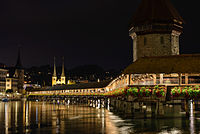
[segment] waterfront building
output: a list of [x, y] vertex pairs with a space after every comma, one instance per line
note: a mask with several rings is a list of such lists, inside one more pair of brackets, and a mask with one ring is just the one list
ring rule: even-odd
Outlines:
[[11, 92], [15, 92], [22, 93], [24, 88], [23, 89], [24, 85], [24, 70], [22, 66], [21, 58], [20, 53], [20, 48], [18, 51], [18, 55], [17, 62], [15, 66], [16, 67], [6, 68], [4, 65], [3, 69], [1, 65], [0, 72], [0, 92], [4, 92], [8, 90], [13, 91]]
[[65, 85], [66, 83], [66, 79], [64, 67], [64, 57], [63, 57], [62, 61], [63, 59], [62, 66], [62, 73], [60, 79], [57, 78], [56, 69], [56, 65], [55, 56], [54, 58], [54, 71], [52, 77], [52, 86], [59, 85]]
[[18, 79], [13, 77], [7, 77], [6, 80], [6, 91], [8, 91], [9, 90], [15, 92], [13, 93], [18, 92]]
[[4, 92], [6, 89], [6, 79], [8, 70], [4, 68], [0, 68], [0, 92]]
[[13, 76], [15, 78], [18, 80], [17, 86], [19, 94], [20, 93], [22, 93], [24, 89], [24, 70], [22, 65], [21, 58], [20, 48], [19, 47], [18, 53], [17, 64], [16, 62], [15, 68], [15, 72]]

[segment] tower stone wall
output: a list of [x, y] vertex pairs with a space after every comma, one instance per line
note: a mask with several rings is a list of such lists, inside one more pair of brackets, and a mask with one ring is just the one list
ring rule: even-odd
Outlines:
[[130, 36], [132, 37], [133, 41], [133, 61], [135, 61], [139, 58], [149, 56], [160, 56], [175, 55], [179, 55], [179, 37], [180, 33], [178, 32], [173, 32], [169, 34], [152, 34], [138, 35], [137, 37], [136, 33], [131, 34]]
[[135, 62], [138, 58], [150, 56], [162, 56], [175, 55], [179, 55], [179, 37], [181, 33], [182, 33], [184, 20], [182, 18], [173, 6], [170, 0], [141, 0], [141, 3], [134, 15], [132, 21], [130, 25], [129, 34], [132, 37], [133, 41], [133, 62]]

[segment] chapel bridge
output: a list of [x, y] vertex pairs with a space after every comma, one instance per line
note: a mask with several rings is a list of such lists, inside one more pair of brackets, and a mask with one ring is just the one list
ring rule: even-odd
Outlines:
[[[173, 56], [151, 57], [144, 57], [139, 59], [127, 67], [120, 76], [112, 80], [97, 82], [83, 83], [67, 85], [58, 85], [47, 88], [36, 90], [28, 91], [29, 97], [33, 96], [44, 97], [42, 96], [51, 97], [59, 96], [62, 97], [104, 97], [109, 98], [122, 97], [126, 97], [130, 96], [136, 98], [142, 98], [147, 97], [153, 99], [162, 98], [162, 100], [167, 101], [181, 99], [187, 99], [191, 98], [196, 100], [200, 95], [200, 54], [196, 55], [177, 55]], [[160, 94], [161, 92], [162, 96]]]
[[[124, 110], [129, 113], [136, 111], [154, 111], [159, 115], [164, 113], [164, 106], [167, 104], [171, 105], [178, 104], [188, 113], [192, 103], [195, 110], [199, 110], [200, 104], [199, 105], [200, 91], [200, 55], [176, 55], [174, 56], [150, 57], [144, 57], [139, 59], [126, 68], [122, 74], [113, 80], [107, 81], [87, 83], [83, 83], [70, 85], [59, 85], [44, 89], [29, 91], [27, 92], [29, 100], [61, 100], [74, 102], [87, 103], [93, 103], [99, 101], [105, 104], [109, 102], [111, 106], [118, 110]], [[192, 102], [189, 106], [189, 103], [192, 99]]]
[[158, 86], [152, 85], [130, 85], [123, 88], [113, 89], [115, 90], [110, 91], [106, 91], [106, 87], [102, 86], [107, 82], [96, 82], [92, 83], [88, 83], [82, 84], [86, 87], [81, 87], [80, 84], [69, 85], [63, 86], [56, 86], [52, 88], [33, 90], [35, 91], [28, 91], [28, 99], [35, 100], [35, 99], [40, 100], [64, 100], [68, 98], [77, 98], [81, 99], [85, 98], [92, 99], [105, 99], [109, 98], [114, 99], [118, 99], [123, 98], [124, 101], [145, 102], [153, 102], [158, 100], [160, 101], [167, 102], [175, 100], [199, 100], [200, 98], [200, 87], [197, 85], [180, 85], [182, 86], [173, 85], [167, 86], [169, 85], [156, 85]]
[[[30, 91], [27, 100], [32, 100], [60, 102], [64, 102], [70, 104], [87, 104], [91, 106], [100, 107], [112, 107], [118, 112], [126, 113], [126, 115], [133, 115], [139, 111], [140, 112], [144, 113], [144, 117], [148, 116], [150, 117], [163, 117], [165, 113], [165, 105], [180, 105], [180, 110], [185, 112], [188, 118], [191, 110], [191, 105], [193, 105], [194, 110], [200, 110], [199, 104], [200, 96], [200, 88], [197, 86], [186, 86], [188, 85], [180, 86], [171, 86], [161, 85], [157, 86], [141, 85], [139, 86], [128, 86], [124, 88], [121, 88], [106, 92], [105, 91], [105, 87], [94, 88], [88, 87], [84, 89], [74, 90], [65, 87], [65, 90], [61, 89], [62, 86], [59, 87], [54, 87], [54, 89], [48, 89], [39, 91], [34, 91], [32, 94]], [[92, 83], [86, 85], [92, 85], [105, 85], [101, 83]], [[69, 87], [73, 87], [78, 85], [68, 86]], [[108, 82], [103, 82], [106, 83]]]

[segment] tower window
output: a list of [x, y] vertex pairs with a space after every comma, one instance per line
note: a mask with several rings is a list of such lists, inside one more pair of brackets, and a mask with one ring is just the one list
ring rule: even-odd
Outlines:
[[145, 46], [147, 42], [147, 38], [145, 37], [144, 37], [144, 44]]
[[164, 44], [164, 37], [162, 35], [160, 38], [160, 43], [163, 44]]

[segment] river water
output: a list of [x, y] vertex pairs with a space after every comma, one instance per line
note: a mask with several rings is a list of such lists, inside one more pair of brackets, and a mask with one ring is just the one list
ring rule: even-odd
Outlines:
[[45, 102], [17, 101], [11, 102], [0, 102], [0, 133], [5, 134], [17, 133], [21, 134], [25, 133], [38, 134], [98, 134], [160, 134], [196, 134], [200, 133], [200, 118], [198, 113], [193, 117], [187, 118], [183, 116], [158, 119], [127, 118], [118, 115], [110, 111], [105, 108], [101, 108], [91, 107], [84, 105], [68, 105], [65, 103], [61, 104]]

